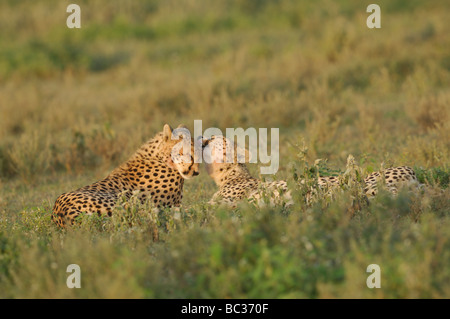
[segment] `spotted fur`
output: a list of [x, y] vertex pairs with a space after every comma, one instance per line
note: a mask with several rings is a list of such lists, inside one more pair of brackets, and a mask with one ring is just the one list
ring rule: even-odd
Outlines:
[[[265, 203], [264, 199], [269, 198], [271, 204], [280, 204], [283, 202], [287, 205], [292, 203], [286, 181], [267, 182], [263, 182], [251, 176], [249, 171], [246, 166], [240, 159], [248, 161], [249, 157], [247, 150], [241, 149], [236, 146], [223, 136], [212, 136], [211, 138], [203, 141], [204, 148], [210, 148], [206, 152], [204, 151], [206, 169], [211, 178], [212, 177], [219, 189], [213, 196], [209, 203], [214, 204], [224, 204], [232, 206], [236, 206], [240, 200], [247, 199], [261, 206]], [[226, 154], [231, 154], [231, 151], [234, 155], [233, 161], [227, 161]]]
[[398, 188], [409, 185], [419, 185], [416, 175], [414, 171], [411, 167], [405, 166], [400, 166], [398, 167], [388, 168], [383, 171], [385, 172], [374, 172], [369, 175], [364, 179], [365, 185], [364, 192], [370, 197], [377, 195], [378, 189], [377, 184], [383, 181], [383, 177], [386, 184], [387, 189], [393, 194], [397, 194]]
[[[172, 129], [166, 124], [163, 131], [143, 145], [137, 151], [130, 159], [115, 169], [104, 179], [71, 192], [60, 195], [56, 201], [52, 213], [52, 220], [61, 227], [73, 224], [77, 216], [81, 214], [94, 214], [111, 216], [118, 200], [122, 195], [129, 199], [135, 192], [142, 203], [150, 199], [156, 207], [175, 207], [180, 206], [183, 195], [183, 189], [184, 179], [188, 179], [199, 174], [198, 160], [194, 161], [195, 154], [193, 140], [191, 139], [191, 156], [190, 161], [178, 161], [181, 157], [189, 155], [183, 153], [183, 149], [172, 153], [173, 148], [181, 141], [172, 139]], [[178, 128], [185, 128], [181, 124]]]
[[[410, 185], [419, 185], [415, 172], [411, 167], [405, 166], [386, 168], [383, 172], [380, 171], [369, 174], [364, 180], [364, 192], [367, 197], [370, 198], [374, 197], [378, 192], [378, 185], [384, 182], [388, 191], [395, 195], [397, 194], [399, 188]], [[318, 185], [322, 192], [324, 192], [326, 196], [331, 196], [341, 184], [341, 176], [333, 176], [329, 177], [319, 177], [318, 181]], [[314, 197], [318, 193], [313, 189], [311, 189], [306, 198], [307, 203], [312, 202]]]
[[[233, 163], [226, 163], [226, 154], [234, 145], [223, 136], [214, 136], [203, 142], [204, 147], [210, 146], [211, 155], [206, 166], [208, 173], [214, 180], [219, 189], [213, 196], [209, 203], [222, 203], [234, 206], [240, 201], [244, 199], [255, 201], [261, 205], [263, 199], [269, 197], [271, 205], [276, 204], [284, 204], [288, 205], [292, 204], [291, 194], [285, 181], [267, 182], [263, 182], [251, 176], [245, 164], [237, 161], [238, 156], [243, 156], [247, 159], [249, 155], [247, 151], [234, 147], [234, 151], [235, 157]], [[387, 168], [384, 172], [373, 172], [364, 179], [365, 186], [364, 191], [369, 198], [375, 196], [378, 191], [378, 183], [383, 182], [383, 176], [388, 190], [393, 194], [397, 194], [398, 188], [410, 184], [418, 184], [417, 178], [413, 169], [406, 166]], [[327, 196], [332, 196], [333, 192], [341, 185], [341, 176], [330, 176], [328, 177], [319, 177], [317, 183], [321, 191]], [[317, 195], [317, 190], [312, 187], [307, 194], [305, 199], [307, 203], [312, 203], [315, 195]], [[217, 150], [222, 150], [222, 153], [218, 153]]]

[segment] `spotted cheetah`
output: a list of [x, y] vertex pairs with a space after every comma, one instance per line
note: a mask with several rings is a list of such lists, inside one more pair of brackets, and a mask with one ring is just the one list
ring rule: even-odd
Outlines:
[[[383, 171], [374, 172], [368, 175], [364, 180], [364, 193], [369, 198], [373, 198], [378, 192], [378, 184], [383, 182], [383, 177], [388, 191], [395, 195], [398, 193], [398, 188], [410, 185], [420, 186], [414, 171], [411, 167], [405, 166], [401, 166], [397, 167], [388, 168]], [[318, 186], [327, 196], [331, 196], [338, 189], [342, 182], [342, 176], [331, 176], [327, 177], [318, 177]], [[314, 201], [314, 195], [318, 195], [315, 189], [311, 189], [307, 195], [306, 202], [310, 203]]]
[[[284, 204], [288, 206], [292, 204], [291, 191], [288, 189], [286, 181], [264, 182], [252, 177], [245, 164], [237, 160], [238, 155], [245, 156], [247, 161], [249, 155], [247, 150], [240, 150], [234, 145], [234, 161], [231, 163], [227, 163], [225, 154], [229, 154], [233, 144], [229, 140], [222, 136], [212, 136], [211, 139], [205, 139], [203, 142], [203, 148], [210, 147], [207, 153], [205, 150], [203, 155], [211, 153], [210, 158], [207, 162], [206, 167], [208, 174], [212, 177], [219, 189], [213, 196], [209, 203], [211, 204], [220, 203], [236, 206], [237, 202], [246, 198], [261, 204], [264, 197], [263, 194], [270, 195], [270, 204]], [[403, 166], [385, 169], [383, 174], [380, 172], [373, 172], [364, 179], [365, 186], [364, 191], [369, 198], [375, 196], [378, 191], [377, 186], [384, 176], [387, 188], [391, 193], [396, 194], [399, 187], [406, 184], [414, 183], [418, 183], [416, 176], [412, 168]], [[341, 178], [338, 176], [329, 176], [327, 177], [319, 177], [317, 181], [318, 187], [324, 192], [329, 195], [341, 185]], [[306, 203], [309, 204], [313, 202], [313, 198], [317, 191], [311, 188], [306, 196]], [[217, 150], [221, 150], [224, 152], [216, 154]]]
[[377, 184], [383, 180], [383, 175], [386, 185], [387, 189], [393, 194], [397, 194], [399, 188], [405, 186], [411, 185], [420, 186], [418, 180], [414, 171], [411, 167], [405, 166], [400, 166], [398, 167], [388, 168], [383, 171], [385, 172], [374, 172], [369, 175], [364, 179], [365, 185], [364, 192], [370, 197], [375, 196], [378, 191]]
[[[213, 136], [209, 139], [204, 139], [202, 145], [203, 145], [206, 169], [210, 177], [212, 177], [219, 189], [208, 203], [213, 204], [225, 204], [231, 206], [236, 206], [239, 201], [246, 198], [260, 206], [264, 205], [264, 197], [269, 198], [271, 205], [283, 203], [288, 206], [292, 203], [286, 181], [267, 182], [263, 182], [251, 176], [251, 175], [245, 164], [237, 159], [242, 156], [248, 162], [250, 155], [247, 150], [239, 148], [224, 136]], [[227, 162], [226, 154], [233, 154], [234, 159]]]
[[[181, 204], [184, 179], [189, 179], [199, 174], [199, 164], [194, 149], [193, 139], [191, 139], [191, 149], [190, 160], [181, 160], [182, 156], [189, 156], [183, 153], [183, 148], [173, 151], [175, 145], [181, 142], [172, 138], [172, 129], [167, 123], [161, 132], [144, 144], [124, 163], [115, 169], [104, 179], [71, 192], [60, 195], [56, 201], [52, 213], [52, 220], [61, 227], [73, 224], [76, 217], [82, 214], [94, 214], [111, 216], [116, 203], [121, 196], [128, 198], [137, 193], [138, 198], [143, 202], [150, 199], [158, 207], [177, 207]], [[187, 129], [181, 124], [178, 129]]]

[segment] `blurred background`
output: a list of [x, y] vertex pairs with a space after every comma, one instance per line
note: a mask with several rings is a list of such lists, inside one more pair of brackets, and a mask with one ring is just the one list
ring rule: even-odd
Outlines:
[[381, 29], [369, 29], [366, 25], [368, 1], [226, 0], [208, 2], [192, 0], [106, 1], [79, 1], [82, 29], [69, 29], [66, 25], [68, 1], [10, 1], [0, 2], [0, 179], [5, 180], [19, 175], [26, 180], [53, 173], [78, 172], [103, 165], [106, 171], [128, 157], [141, 143], [150, 138], [166, 123], [176, 126], [182, 122], [192, 129], [194, 119], [203, 119], [203, 127], [244, 127], [279, 127], [281, 136], [281, 163], [284, 167], [292, 154], [288, 147], [304, 138], [309, 149], [308, 156], [326, 158], [341, 167], [349, 153], [378, 161], [391, 159], [399, 164], [432, 166], [448, 164], [449, 130], [450, 37], [448, 27], [449, 2], [445, 1], [418, 1], [412, 0], [378, 1], [381, 9]]

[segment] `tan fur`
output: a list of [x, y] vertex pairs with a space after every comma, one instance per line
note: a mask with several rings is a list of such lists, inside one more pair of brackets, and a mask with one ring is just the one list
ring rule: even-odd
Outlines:
[[[124, 163], [114, 170], [104, 179], [71, 192], [60, 195], [56, 201], [52, 213], [52, 220], [61, 227], [74, 223], [75, 218], [81, 214], [95, 214], [111, 216], [116, 203], [121, 196], [128, 198], [137, 191], [139, 199], [143, 202], [149, 199], [158, 207], [165, 207], [180, 206], [182, 198], [184, 180], [198, 175], [199, 171], [198, 163], [194, 163], [194, 151], [193, 140], [191, 140], [191, 163], [174, 163], [171, 154], [173, 147], [180, 141], [171, 139], [172, 128], [166, 124], [163, 130], [145, 144]], [[181, 150], [179, 155], [183, 155]]]
[[[387, 188], [393, 195], [397, 195], [398, 188], [412, 184], [419, 185], [417, 178], [413, 169], [407, 166], [401, 166], [385, 169], [384, 173], [380, 172], [374, 172], [368, 175], [364, 180], [364, 192], [369, 199], [378, 193], [378, 184], [384, 182]], [[318, 187], [328, 196], [332, 196], [341, 183], [340, 176], [335, 176], [331, 177], [320, 177], [318, 180]], [[306, 198], [307, 203], [311, 203], [314, 197], [317, 193], [315, 189], [311, 189]]]
[[[267, 182], [263, 182], [251, 176], [244, 162], [238, 164], [236, 155], [240, 151], [235, 147], [235, 155], [234, 162], [230, 163], [225, 163], [225, 152], [232, 147], [232, 143], [222, 136], [213, 136], [210, 140], [205, 140], [203, 144], [210, 147], [213, 161], [206, 165], [207, 172], [215, 182], [219, 189], [213, 196], [209, 203], [223, 203], [234, 206], [244, 198], [262, 205], [264, 197], [269, 197], [271, 205], [278, 204], [284, 204], [288, 205], [292, 204], [291, 194], [285, 181]], [[372, 197], [378, 192], [377, 183], [383, 181], [382, 176], [384, 176], [384, 180], [389, 191], [396, 195], [398, 188], [404, 185], [413, 183], [418, 184], [416, 176], [412, 168], [405, 166], [384, 169], [384, 174], [377, 172], [372, 173], [364, 179], [365, 185], [364, 191], [368, 197]], [[340, 176], [318, 177], [318, 186], [327, 196], [331, 196], [341, 183]], [[317, 189], [311, 189], [306, 196], [306, 203], [312, 203], [314, 197], [317, 193]], [[214, 153], [218, 149], [223, 151], [219, 154]], [[245, 154], [247, 161], [249, 156], [248, 151]], [[221, 163], [216, 162], [221, 159]]]
[[[218, 203], [234, 206], [243, 199], [247, 199], [256, 203], [260, 206], [264, 204], [264, 195], [269, 195], [271, 205], [283, 201], [287, 204], [292, 203], [288, 189], [285, 181], [273, 182], [263, 182], [251, 176], [245, 164], [238, 162], [238, 154], [248, 162], [250, 155], [247, 150], [241, 150], [223, 136], [214, 136], [204, 142], [204, 146], [210, 148], [212, 158], [211, 163], [206, 163], [206, 170], [219, 188], [210, 201], [211, 204]], [[232, 163], [226, 163], [226, 151], [232, 148], [234, 148], [234, 157]], [[219, 150], [219, 154], [215, 153]]]

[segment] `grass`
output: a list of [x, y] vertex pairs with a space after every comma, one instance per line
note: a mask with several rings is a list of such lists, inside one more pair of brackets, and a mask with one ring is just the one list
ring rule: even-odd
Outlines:
[[[449, 176], [450, 124], [450, 39], [446, 27], [448, 6], [445, 2], [403, 1], [379, 1], [382, 13], [382, 29], [370, 30], [365, 26], [367, 4], [357, 0], [308, 2], [290, 0], [270, 1], [221, 0], [204, 5], [203, 1], [80, 1], [83, 28], [71, 31], [65, 25], [67, 3], [25, 0], [0, 2], [0, 288], [0, 298], [444, 298], [450, 297]], [[49, 219], [53, 203], [60, 194], [101, 179], [168, 123], [174, 126], [184, 122], [192, 131], [195, 119], [202, 119], [203, 128], [252, 127], [280, 128], [280, 169], [276, 176], [261, 176], [268, 179], [287, 179], [294, 194], [294, 207], [257, 209], [245, 203], [233, 210], [206, 205], [216, 188], [203, 168], [199, 177], [186, 181], [183, 207], [179, 212], [168, 210], [157, 214], [142, 204], [119, 205], [113, 218], [83, 218], [78, 226], [66, 231], [58, 230]], [[384, 190], [368, 204], [360, 194], [357, 177], [394, 165], [411, 165], [426, 188], [418, 191], [403, 190], [395, 199]], [[305, 204], [306, 188], [297, 182], [304, 177], [313, 185], [318, 174], [334, 175], [345, 172], [348, 154], [354, 155], [357, 164], [347, 173], [351, 176], [332, 200], [320, 194], [311, 206]], [[68, 289], [66, 267], [74, 262], [82, 268], [82, 289]], [[381, 265], [381, 289], [368, 289], [366, 267], [371, 264]], [[249, 169], [258, 177], [258, 165], [252, 164]]]

